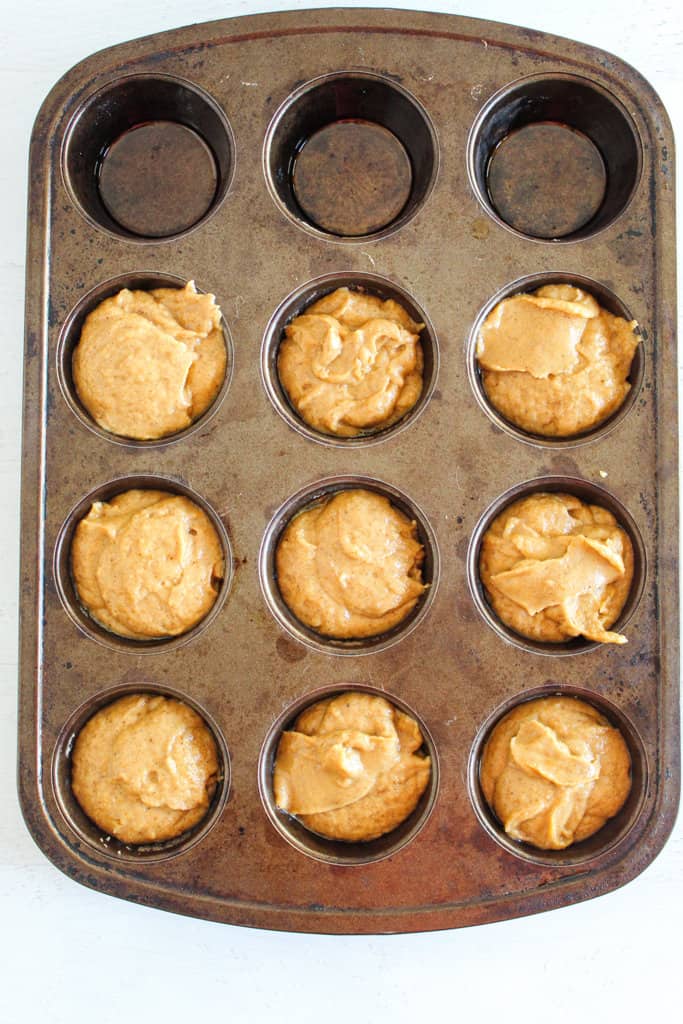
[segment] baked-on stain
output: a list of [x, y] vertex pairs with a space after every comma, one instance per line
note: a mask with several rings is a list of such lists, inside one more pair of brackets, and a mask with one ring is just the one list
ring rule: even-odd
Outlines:
[[284, 660], [288, 662], [295, 663], [306, 657], [307, 651], [304, 646], [293, 642], [284, 637], [279, 637], [276, 642], [276, 649], [279, 656]]

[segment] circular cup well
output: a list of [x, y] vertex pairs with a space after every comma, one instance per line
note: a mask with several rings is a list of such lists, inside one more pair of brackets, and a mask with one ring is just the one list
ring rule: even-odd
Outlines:
[[484, 388], [482, 373], [476, 355], [477, 339], [483, 323], [495, 307], [505, 299], [521, 294], [533, 292], [546, 285], [559, 284], [570, 284], [591, 294], [605, 310], [630, 322], [634, 318], [624, 303], [609, 289], [598, 281], [577, 274], [557, 272], [544, 272], [525, 276], [503, 287], [487, 301], [474, 321], [467, 344], [467, 367], [471, 386], [478, 403], [494, 424], [517, 440], [540, 447], [558, 449], [575, 447], [607, 436], [624, 418], [633, 407], [640, 391], [643, 379], [645, 363], [641, 341], [636, 349], [628, 378], [631, 388], [621, 406], [601, 423], [586, 431], [567, 437], [549, 437], [528, 432], [506, 419], [491, 402]]
[[611, 629], [622, 632], [638, 606], [644, 587], [646, 575], [646, 554], [643, 540], [634, 519], [622, 503], [608, 491], [586, 480], [562, 476], [549, 476], [535, 479], [512, 487], [492, 502], [480, 518], [472, 534], [468, 548], [467, 563], [468, 584], [475, 606], [485, 621], [501, 639], [527, 652], [552, 656], [568, 656], [598, 649], [602, 644], [579, 637], [560, 643], [547, 643], [521, 635], [502, 622], [489, 603], [479, 572], [479, 560], [483, 537], [494, 519], [508, 506], [518, 499], [540, 492], [571, 494], [586, 503], [600, 506], [612, 513], [631, 540], [634, 558], [634, 574], [628, 597], [621, 613]]
[[234, 164], [234, 143], [231, 128], [220, 106], [201, 88], [185, 80], [162, 74], [139, 74], [120, 77], [84, 99], [71, 118], [64, 141], [62, 155], [63, 174], [68, 191], [83, 215], [94, 225], [126, 240], [155, 241], [178, 237], [205, 222], [226, 196], [232, 179]]
[[[213, 508], [194, 490], [178, 480], [160, 475], [140, 474], [116, 478], [97, 487], [84, 497], [71, 509], [58, 534], [53, 557], [53, 572], [57, 591], [67, 614], [79, 629], [92, 639], [111, 649], [139, 655], [171, 651], [187, 644], [207, 628], [214, 620], [224, 605], [231, 587], [233, 568], [232, 548], [225, 526]], [[121, 637], [98, 624], [86, 611], [79, 601], [71, 570], [71, 547], [77, 524], [88, 513], [94, 501], [108, 501], [118, 494], [131, 489], [144, 489], [164, 491], [189, 498], [206, 513], [215, 529], [223, 549], [224, 563], [224, 577], [213, 605], [205, 617], [190, 630], [177, 636], [166, 638], [142, 640]]]
[[[439, 760], [434, 740], [419, 715], [401, 700], [379, 689], [361, 684], [326, 686], [308, 693], [286, 709], [272, 725], [264, 741], [259, 759], [258, 782], [261, 799], [269, 820], [288, 843], [301, 853], [320, 861], [339, 866], [351, 866], [372, 863], [396, 854], [415, 838], [425, 825], [434, 807], [439, 787]], [[350, 691], [366, 692], [384, 698], [417, 721], [424, 739], [423, 751], [431, 757], [431, 778], [415, 809], [409, 817], [392, 831], [374, 840], [366, 842], [347, 842], [328, 839], [309, 830], [295, 817], [277, 807], [275, 803], [273, 788], [273, 774], [278, 745], [282, 732], [287, 730], [304, 709], [321, 700]]]
[[[571, 867], [581, 865], [613, 850], [624, 841], [640, 816], [648, 788], [648, 764], [644, 744], [632, 723], [618, 707], [603, 697], [589, 690], [571, 686], [550, 683], [512, 698], [499, 707], [488, 717], [479, 730], [472, 747], [468, 765], [468, 793], [479, 822], [496, 843], [514, 856], [533, 863], [551, 866]], [[480, 764], [484, 747], [495, 725], [510, 711], [521, 703], [547, 696], [564, 696], [575, 697], [595, 707], [611, 724], [619, 729], [628, 747], [631, 759], [632, 783], [631, 790], [621, 810], [597, 832], [583, 841], [571, 845], [564, 850], [543, 850], [509, 837], [485, 798], [480, 781]]]
[[231, 334], [225, 319], [221, 318], [227, 361], [225, 376], [222, 384], [212, 404], [185, 429], [158, 439], [138, 440], [111, 433], [98, 425], [81, 402], [73, 378], [73, 353], [78, 343], [86, 317], [103, 301], [124, 289], [148, 291], [158, 288], [184, 288], [187, 282], [177, 276], [152, 272], [138, 272], [118, 276], [101, 283], [81, 298], [65, 319], [59, 335], [56, 352], [57, 375], [63, 396], [70, 409], [85, 427], [103, 439], [123, 446], [140, 449], [164, 447], [186, 438], [203, 429], [218, 411], [225, 398], [231, 382], [234, 364], [234, 349]]
[[[425, 515], [413, 501], [396, 488], [375, 478], [349, 475], [326, 478], [300, 490], [285, 502], [277, 511], [266, 528], [259, 552], [259, 580], [266, 604], [277, 622], [292, 638], [321, 653], [340, 655], [363, 655], [386, 650], [413, 632], [428, 613], [437, 592], [440, 569], [440, 558], [435, 535]], [[280, 539], [289, 522], [298, 514], [328, 499], [337, 492], [350, 489], [364, 489], [377, 492], [390, 500], [395, 507], [416, 523], [419, 541], [424, 545], [423, 580], [428, 586], [415, 607], [403, 621], [390, 630], [377, 636], [354, 640], [344, 640], [325, 637], [297, 619], [285, 602], [278, 587], [275, 556]]]
[[341, 241], [360, 242], [386, 236], [410, 220], [427, 199], [439, 168], [436, 135], [426, 111], [410, 93], [389, 79], [376, 74], [356, 71], [342, 71], [309, 81], [288, 97], [276, 112], [266, 134], [263, 157], [264, 172], [273, 200], [291, 221], [320, 237]]
[[[439, 348], [435, 331], [423, 308], [417, 304], [410, 294], [397, 284], [375, 274], [359, 272], [328, 273], [299, 287], [280, 304], [266, 327], [261, 350], [261, 372], [264, 388], [275, 409], [292, 428], [309, 439], [331, 446], [349, 448], [365, 447], [393, 437], [415, 421], [427, 405], [435, 387], [439, 368]], [[279, 347], [287, 324], [312, 304], [341, 286], [370, 294], [383, 300], [392, 299], [405, 308], [414, 321], [425, 324], [420, 336], [424, 362], [422, 393], [414, 406], [399, 420], [387, 427], [365, 431], [353, 437], [340, 437], [319, 431], [305, 422], [292, 404], [280, 380], [277, 363]]]
[[[168, 687], [146, 682], [123, 684], [103, 691], [80, 706], [70, 717], [63, 727], [57, 740], [52, 759], [52, 784], [55, 797], [62, 815], [79, 840], [98, 853], [119, 861], [146, 863], [162, 861], [186, 852], [198, 844], [211, 830], [219, 819], [228, 799], [230, 787], [230, 760], [226, 742], [214, 719], [195, 701], [185, 694]], [[73, 793], [71, 786], [71, 756], [76, 738], [86, 723], [96, 712], [120, 698], [132, 694], [151, 694], [174, 698], [185, 703], [200, 715], [210, 730], [216, 743], [219, 766], [217, 785], [207, 815], [192, 828], [172, 839], [161, 842], [138, 844], [127, 844], [104, 832], [83, 811]]]
[[640, 178], [642, 160], [640, 139], [630, 115], [615, 96], [594, 81], [566, 73], [532, 75], [503, 88], [488, 100], [474, 122], [468, 142], [468, 170], [473, 191], [493, 219], [524, 237], [548, 241], [574, 241], [587, 238], [611, 224], [627, 207]]

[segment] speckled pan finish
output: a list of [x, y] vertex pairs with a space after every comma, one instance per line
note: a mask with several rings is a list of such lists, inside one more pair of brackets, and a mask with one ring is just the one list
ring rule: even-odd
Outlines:
[[[676, 367], [672, 132], [661, 102], [637, 72], [603, 51], [521, 28], [443, 15], [350, 8], [254, 16], [180, 29], [115, 47], [85, 60], [55, 85], [38, 116], [31, 146], [26, 325], [21, 630], [19, 790], [27, 826], [46, 855], [67, 874], [88, 886], [132, 901], [209, 919], [266, 928], [337, 933], [407, 932], [476, 924], [551, 909], [613, 890], [638, 874], [658, 854], [673, 825], [679, 793]], [[438, 755], [439, 775], [428, 818], [403, 829], [410, 841], [371, 862], [315, 859], [275, 828], [260, 797], [268, 786], [273, 727], [321, 691], [350, 684], [380, 689], [420, 716]], [[427, 614], [397, 642], [345, 656], [312, 644], [278, 624], [260, 587], [260, 546], [283, 525], [273, 516], [303, 492], [309, 499], [366, 478], [415, 505], [436, 542], [438, 581]], [[635, 400], [610, 428], [576, 442], [540, 444], [504, 428], [473, 389], [470, 332], [484, 306], [516, 281], [547, 274], [589, 279], [637, 318], [644, 333]], [[434, 392], [413, 421], [372, 444], [332, 445], [292, 428], [263, 383], [269, 323], [289, 296], [314, 294], [310, 281], [376, 277], [407, 294], [429, 319]], [[107, 295], [107, 281], [166, 280], [169, 275], [216, 294], [231, 338], [234, 364], [228, 389], [201, 428], [163, 444], [121, 444], [89, 428], [70, 394], [61, 345], [71, 343], [73, 312], [90, 290]], [[639, 548], [636, 590], [625, 615], [626, 648], [574, 644], [546, 654], [510, 642], [487, 621], [471, 570], [481, 517], [508, 492], [515, 498], [528, 482], [533, 489], [567, 490], [627, 511]], [[105, 645], [62, 605], [72, 600], [62, 542], [86, 496], [125, 490], [127, 478], [198, 495], [223, 523], [234, 560], [231, 585], [215, 617], [183, 644]], [[622, 725], [635, 758], [633, 798], [604, 835], [572, 854], [535, 857], [498, 836], [477, 791], [476, 753], [497, 712], [539, 691], [580, 693]], [[78, 812], [69, 791], [69, 750], [74, 732], [92, 711], [116, 694], [136, 688], [185, 696], [218, 733], [225, 775], [208, 823], [173, 847], [131, 850], [106, 841]], [[340, 74], [346, 91], [337, 116], [371, 117], [354, 96], [396, 96], [377, 108], [398, 112], [393, 127], [413, 162], [413, 194], [395, 223], [364, 238], [337, 239], [300, 220], [289, 186], [290, 145], [306, 84], [320, 78], [330, 97]], [[139, 122], [185, 113], [214, 152], [217, 200], [193, 229], [167, 239], [131, 237], [106, 218], [87, 174], [95, 130], [124, 98]], [[536, 241], [506, 227], [485, 204], [485, 160], [524, 109], [540, 121], [580, 120], [586, 94], [597, 124], [617, 113], [604, 147], [608, 195], [593, 221], [561, 241]], [[79, 122], [81, 108], [106, 95], [99, 118]]]

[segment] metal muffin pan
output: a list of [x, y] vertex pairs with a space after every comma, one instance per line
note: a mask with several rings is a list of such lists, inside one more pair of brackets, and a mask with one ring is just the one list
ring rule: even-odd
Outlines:
[[[658, 854], [673, 825], [679, 795], [676, 379], [672, 132], [661, 103], [637, 72], [602, 51], [520, 28], [431, 13], [349, 9], [263, 15], [194, 26], [115, 47], [82, 62], [55, 86], [37, 118], [31, 149], [25, 369], [19, 788], [26, 824], [47, 856], [71, 877], [107, 893], [186, 914], [260, 927], [332, 933], [414, 931], [481, 923], [557, 907], [608, 891], [636, 876]], [[575, 493], [612, 509], [635, 541], [637, 576], [621, 622], [630, 642], [622, 649], [575, 642], [547, 652], [507, 632], [494, 620], [476, 575], [476, 553], [487, 518], [521, 493], [545, 487]], [[486, 406], [473, 355], [475, 328], [496, 298], [563, 279], [585, 283], [607, 307], [638, 319], [642, 340], [626, 405], [610, 422], [583, 437], [553, 442], [518, 433]], [[126, 442], [96, 428], [79, 405], [70, 377], [70, 353], [91, 305], [122, 287], [190, 281], [215, 294], [223, 312], [230, 368], [214, 407], [186, 432], [154, 443]], [[191, 634], [165, 643], [119, 642], [89, 620], [75, 599], [68, 563], [69, 537], [91, 500], [132, 486], [158, 487], [196, 496], [219, 528], [228, 564], [215, 610]], [[279, 732], [311, 701], [349, 687], [376, 690], [417, 715], [435, 766], [432, 783], [413, 816], [394, 833], [372, 844], [335, 844], [307, 833], [273, 806], [270, 773]], [[634, 763], [634, 789], [622, 812], [596, 837], [559, 854], [543, 855], [508, 840], [482, 801], [478, 785], [478, 751], [501, 712], [541, 692], [574, 694], [590, 701], [623, 729]], [[337, 488], [361, 485], [380, 490], [416, 520], [427, 554], [428, 591], [405, 626], [371, 644], [339, 644], [311, 635], [284, 610], [273, 571], [274, 543], [291, 514]], [[100, 834], [78, 810], [69, 786], [69, 754], [77, 728], [105, 702], [135, 690], [179, 695], [204, 716], [218, 740], [224, 775], [208, 818], [191, 833], [159, 848], [129, 848]], [[425, 394], [415, 411], [389, 430], [345, 441], [312, 432], [297, 418], [276, 378], [277, 343], [283, 325], [311, 300], [342, 284], [397, 298], [424, 324]], [[336, 122], [378, 126], [383, 144], [391, 131], [411, 159], [410, 187], [402, 212], [372, 231], [339, 236], [328, 229], [335, 173], [311, 196], [309, 177], [294, 188], [295, 165], [308, 140]], [[525, 150], [536, 146], [565, 160], [556, 190], [525, 188]], [[151, 127], [165, 160], [151, 168], [142, 129]], [[389, 180], [377, 208], [397, 209]], [[579, 186], [586, 169], [595, 175], [588, 190]], [[353, 160], [349, 175], [366, 186]]]

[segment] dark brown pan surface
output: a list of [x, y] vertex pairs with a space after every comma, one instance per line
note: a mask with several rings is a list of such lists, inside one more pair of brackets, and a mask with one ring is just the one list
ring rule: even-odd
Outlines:
[[[200, 917], [267, 928], [344, 933], [424, 930], [487, 922], [561, 906], [611, 890], [637, 875], [661, 849], [673, 824], [679, 793], [676, 373], [672, 132], [658, 97], [634, 70], [601, 51], [525, 29], [443, 15], [349, 8], [257, 16], [180, 29], [104, 51], [69, 71], [48, 97], [36, 123], [31, 150], [25, 377], [19, 781], [26, 824], [47, 856], [72, 877], [106, 893]], [[525, 436], [488, 408], [474, 360], [474, 329], [493, 299], [559, 279], [587, 285], [606, 307], [639, 320], [643, 339], [625, 409], [591, 435], [559, 443]], [[612, 509], [632, 536], [636, 554], [635, 584], [619, 625], [630, 641], [623, 649], [575, 641], [545, 649], [505, 632], [492, 616], [475, 571], [482, 529], [508, 499], [537, 490], [568, 491]], [[124, 442], [93, 426], [74, 389], [69, 360], [86, 312], [122, 287], [155, 287], [191, 280], [216, 296], [224, 315], [231, 371], [213, 409], [184, 434], [162, 442]], [[107, 635], [77, 606], [67, 549], [76, 523], [92, 502], [133, 486], [147, 486], [191, 495], [214, 517], [231, 569], [214, 613], [188, 637], [143, 646]], [[365, 846], [325, 843], [278, 814], [272, 802], [271, 765], [278, 734], [306, 703], [351, 685], [383, 692], [422, 721], [435, 775], [417, 810], [397, 832]], [[587, 698], [623, 729], [633, 760], [633, 790], [624, 810], [595, 837], [562, 853], [540, 854], [504, 838], [480, 797], [476, 757], [495, 718], [521, 698], [560, 691]], [[334, 490], [361, 485], [382, 492], [416, 520], [426, 551], [427, 597], [404, 627], [370, 644], [321, 641], [286, 614], [273, 573], [273, 549], [289, 515]], [[202, 713], [217, 735], [224, 776], [207, 819], [190, 834], [160, 847], [130, 848], [102, 835], [80, 812], [68, 784], [72, 738], [90, 714], [116, 695], [137, 690], [175, 694]], [[284, 324], [314, 299], [343, 284], [399, 299], [424, 327], [425, 393], [414, 412], [389, 431], [340, 444], [298, 423], [276, 378], [277, 344]], [[350, 170], [330, 166], [330, 137]], [[542, 164], [537, 189], [523, 176]], [[335, 220], [334, 192], [345, 192]]]

